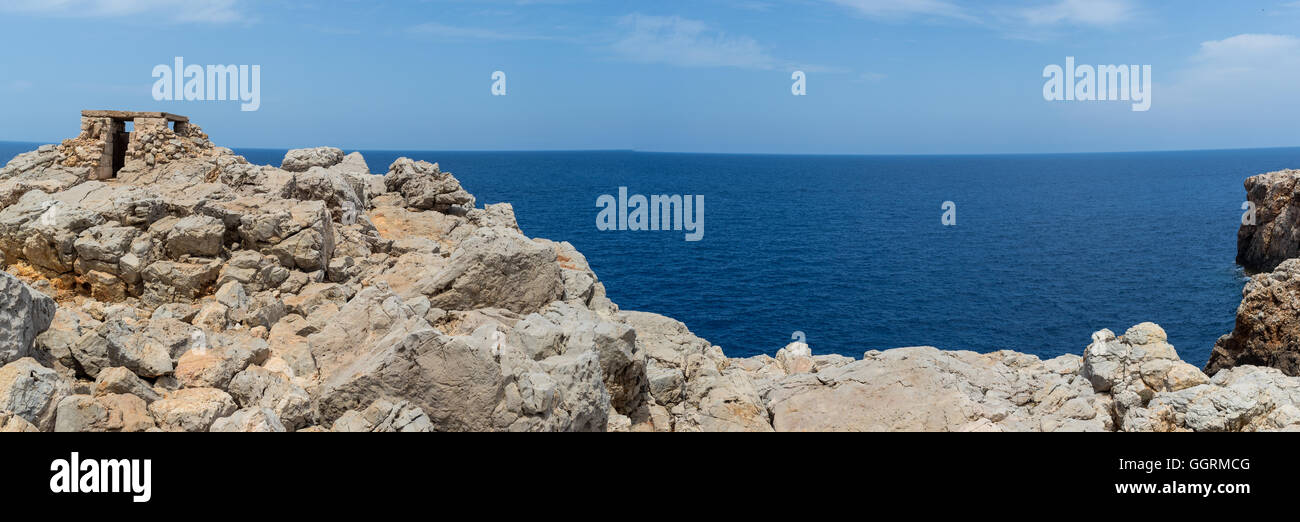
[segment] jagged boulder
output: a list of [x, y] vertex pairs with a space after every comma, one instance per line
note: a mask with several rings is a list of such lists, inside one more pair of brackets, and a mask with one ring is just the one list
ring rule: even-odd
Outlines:
[[222, 221], [214, 217], [203, 215], [191, 215], [176, 221], [167, 234], [164, 244], [168, 255], [179, 260], [182, 256], [209, 257], [221, 255], [226, 228]]
[[84, 183], [55, 194], [49, 194], [39, 190], [27, 191], [11, 204], [0, 209], [0, 250], [8, 265], [21, 260], [50, 274], [69, 273], [76, 258], [75, 241], [82, 231], [106, 221], [103, 215], [84, 208], [80, 204], [94, 187], [86, 187], [90, 183]]
[[72, 395], [61, 400], [58, 404], [54, 432], [133, 432], [148, 431], [157, 427], [144, 400], [138, 396], [130, 394], [106, 394], [97, 396], [83, 395]]
[[332, 172], [343, 174], [350, 181], [357, 196], [361, 198], [364, 206], [360, 210], [371, 208], [372, 199], [387, 192], [384, 176], [371, 174], [367, 163], [362, 155], [358, 152], [353, 152], [344, 157], [343, 162], [328, 169]]
[[1138, 400], [1147, 401], [1155, 393], [1165, 391], [1175, 391], [1208, 382], [1208, 378], [1195, 367], [1181, 361], [1174, 347], [1168, 343], [1166, 333], [1157, 325], [1148, 322], [1136, 325], [1117, 338], [1110, 330], [1102, 330], [1093, 334], [1093, 342], [1086, 350], [1080, 374], [1091, 382], [1095, 391], [1112, 393], [1125, 405], [1133, 405]]
[[217, 419], [229, 416], [235, 412], [237, 407], [232, 397], [222, 390], [211, 388], [186, 388], [171, 393], [164, 399], [148, 404], [148, 410], [163, 431], [207, 432]]
[[175, 302], [192, 301], [207, 292], [219, 273], [221, 265], [217, 261], [201, 262], [181, 262], [161, 260], [148, 265], [141, 273], [141, 280], [144, 286], [145, 300], [159, 304]]
[[70, 394], [71, 384], [60, 376], [55, 370], [42, 366], [29, 356], [10, 363], [0, 368], [0, 412], [10, 412], [44, 431], [53, 428], [58, 404], [64, 397]]
[[861, 360], [808, 373], [794, 373], [764, 391], [776, 431], [1106, 431], [1110, 426], [1109, 402], [1095, 394], [1087, 379], [1076, 375], [1080, 358], [1072, 355], [1044, 362], [1031, 355], [1005, 351], [985, 354], [963, 351], [943, 351], [930, 347], [913, 347], [867, 352]]
[[560, 298], [564, 291], [564, 284], [553, 250], [547, 246], [532, 241], [516, 231], [498, 227], [478, 229], [452, 253], [447, 267], [418, 281], [414, 288], [420, 293], [429, 297], [432, 306], [450, 310], [467, 310], [492, 307], [506, 309], [519, 313], [531, 313]]
[[[123, 319], [113, 319], [104, 322], [94, 329], [81, 336], [71, 348], [71, 354], [81, 369], [92, 378], [97, 377], [102, 370], [118, 366], [125, 367], [140, 376], [151, 378], [169, 374], [173, 371], [172, 351], [174, 344], [143, 333], [144, 329]], [[177, 343], [182, 341], [174, 339]]]
[[1206, 374], [1214, 374], [1225, 369], [1241, 365], [1256, 365], [1276, 368], [1288, 375], [1300, 375], [1300, 295], [1300, 259], [1288, 259], [1280, 264], [1271, 272], [1254, 275], [1244, 286], [1242, 303], [1238, 307], [1234, 330], [1216, 341], [1205, 370]]
[[[358, 347], [372, 346], [391, 333], [418, 317], [417, 313], [398, 296], [382, 286], [372, 286], [362, 290], [317, 327], [308, 320], [297, 315], [289, 316], [287, 323], [279, 324], [272, 331], [273, 338], [290, 340], [304, 337], [310, 352], [310, 361], [300, 361], [295, 367], [306, 369], [326, 375], [333, 374], [354, 361], [358, 354], [363, 353]], [[292, 358], [301, 359], [305, 357], [298, 356]], [[292, 345], [286, 342], [282, 346]]]
[[426, 412], [440, 431], [490, 431], [500, 426], [493, 419], [494, 412], [504, 396], [504, 380], [490, 346], [462, 339], [451, 339], [434, 329], [422, 318], [414, 317], [397, 326], [371, 346], [362, 346], [359, 355], [347, 365], [325, 376], [317, 394], [317, 408], [325, 422], [332, 422], [348, 410], [360, 409], [381, 398], [409, 401]]
[[703, 354], [695, 354], [688, 357], [684, 371], [685, 381], [682, 399], [671, 411], [675, 431], [735, 432], [767, 432], [773, 429], [766, 409], [752, 379], [740, 371], [728, 368], [715, 359]]
[[90, 270], [96, 270], [114, 274], [122, 272], [119, 265], [121, 259], [129, 253], [133, 242], [142, 232], [136, 227], [122, 226], [115, 221], [85, 229], [75, 240], [74, 245], [79, 261], [85, 269], [80, 272], [84, 273]]
[[[367, 287], [337, 314], [352, 326], [330, 327], [311, 337], [321, 373], [321, 384], [310, 391], [324, 424], [331, 425], [350, 410], [361, 411], [380, 399], [392, 402], [406, 401], [425, 413], [437, 431], [604, 431], [611, 408], [602, 370], [601, 348], [595, 338], [575, 338], [572, 345], [529, 351], [511, 334], [519, 319], [508, 311], [462, 314], [443, 327], [453, 329], [451, 336], [433, 327], [420, 312], [427, 304], [410, 305], [391, 293]], [[608, 342], [618, 345], [620, 337], [610, 334]], [[537, 316], [541, 323], [554, 324]]]
[[211, 335], [204, 345], [189, 350], [179, 357], [174, 372], [176, 380], [181, 386], [191, 388], [208, 388], [227, 389], [232, 379], [250, 365], [265, 361], [270, 352], [266, 341], [258, 337], [239, 334]]
[[280, 168], [290, 172], [305, 172], [314, 167], [330, 167], [341, 163], [344, 158], [343, 150], [332, 147], [315, 147], [289, 150], [282, 161]]
[[37, 427], [26, 420], [22, 417], [7, 411], [0, 411], [0, 433], [35, 432], [41, 431]]
[[1126, 431], [1245, 431], [1300, 430], [1300, 378], [1286, 375], [1277, 369], [1252, 366], [1242, 366], [1221, 370], [1208, 383], [1156, 395], [1147, 405], [1127, 411], [1122, 423]]
[[331, 167], [331, 171], [343, 173], [355, 176], [360, 176], [364, 175], [382, 182], [382, 177], [377, 175], [371, 174], [367, 163], [361, 153], [357, 152], [353, 152], [346, 155], [338, 165]]
[[6, 272], [0, 271], [0, 366], [22, 358], [29, 356], [35, 339], [47, 329], [53, 320], [56, 309], [53, 299], [31, 288], [21, 281]]
[[389, 168], [388, 174], [384, 178], [386, 191], [401, 194], [407, 207], [420, 210], [433, 210], [439, 212], [446, 212], [455, 208], [467, 210], [474, 206], [475, 198], [463, 189], [458, 181], [453, 175], [441, 171], [438, 164], [412, 160], [404, 157], [396, 160]]
[[618, 317], [635, 330], [637, 350], [646, 355], [647, 392], [650, 396], [642, 406], [628, 415], [633, 425], [631, 429], [665, 431], [772, 431], [769, 415], [751, 377], [740, 370], [731, 366], [721, 349], [696, 336], [681, 322], [661, 315], [643, 312], [622, 312]]
[[[601, 313], [612, 314], [617, 312], [617, 306], [607, 298], [605, 288], [589, 265], [585, 256], [578, 251], [568, 242], [554, 242], [544, 239], [533, 239], [537, 242], [549, 246], [555, 251], [556, 261], [560, 266], [564, 289], [562, 299]], [[511, 228], [519, 230], [514, 221], [513, 211], [509, 208], [495, 209], [490, 204], [483, 214], [471, 214], [471, 218], [490, 223], [504, 222]], [[498, 213], [501, 217], [488, 217]]]
[[334, 228], [330, 211], [324, 201], [302, 201], [264, 196], [244, 196], [225, 201], [214, 201], [205, 205], [204, 211], [222, 220], [228, 228], [237, 231], [241, 247], [273, 256], [286, 268], [310, 272], [327, 267], [334, 250]]
[[307, 392], [282, 373], [272, 371], [260, 366], [252, 366], [233, 377], [229, 384], [229, 391], [239, 404], [246, 408], [254, 407], [268, 409], [274, 413], [279, 422], [290, 430], [305, 427], [313, 423], [315, 414], [311, 407], [311, 400]]
[[64, 306], [57, 308], [49, 328], [43, 333], [37, 336], [33, 344], [34, 354], [39, 356], [43, 354], [53, 362], [67, 368], [75, 368], [76, 362], [71, 349], [81, 336], [99, 326], [103, 322], [94, 318], [89, 314], [77, 308]]
[[1296, 257], [1300, 251], [1300, 201], [1297, 197], [1297, 183], [1300, 179], [1300, 170], [1284, 170], [1248, 177], [1244, 183], [1248, 200], [1254, 207], [1253, 224], [1245, 220], [1238, 230], [1237, 253], [1236, 262], [1251, 272], [1266, 272], [1272, 270], [1284, 261]]
[[100, 396], [119, 394], [127, 394], [136, 396], [142, 399], [146, 405], [162, 398], [153, 388], [126, 367], [114, 367], [101, 370], [95, 381], [93, 395]]
[[291, 273], [289, 269], [280, 265], [275, 257], [251, 250], [241, 250], [231, 254], [230, 258], [220, 271], [215, 285], [219, 289], [232, 282], [240, 283], [246, 291], [255, 293], [264, 290], [276, 289], [290, 277]]
[[214, 432], [284, 432], [288, 431], [272, 409], [263, 407], [248, 407], [236, 411], [229, 416], [218, 419], [212, 423], [209, 431]]
[[18, 176], [29, 172], [42, 170], [55, 164], [60, 158], [58, 146], [53, 144], [41, 145], [35, 150], [19, 154], [10, 160], [0, 171], [0, 180]]
[[788, 374], [792, 374], [805, 373], [813, 371], [816, 365], [811, 349], [808, 344], [796, 341], [788, 344], [784, 347], [778, 350], [774, 358], [781, 365], [783, 370]]
[[514, 326], [510, 334], [511, 340], [516, 340], [533, 360], [542, 360], [550, 356], [594, 351], [600, 362], [603, 380], [612, 408], [625, 415], [639, 407], [647, 391], [646, 368], [646, 354], [636, 346], [636, 330], [623, 323], [605, 319], [586, 309], [563, 302], [555, 302], [538, 313], [529, 315]]
[[422, 410], [406, 401], [391, 402], [380, 398], [362, 411], [350, 410], [344, 413], [333, 425], [330, 431], [339, 432], [430, 432], [435, 430], [433, 424]]

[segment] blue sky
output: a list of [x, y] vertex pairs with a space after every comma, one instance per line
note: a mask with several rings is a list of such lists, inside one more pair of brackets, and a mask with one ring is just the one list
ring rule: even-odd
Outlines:
[[[1000, 0], [713, 0], [644, 2], [539, 0], [491, 1], [8, 0], [0, 8], [7, 29], [0, 33], [0, 140], [52, 142], [75, 134], [80, 108], [162, 110], [188, 115], [220, 144], [236, 147], [338, 146], [349, 149], [515, 150], [550, 149], [625, 149], [702, 152], [847, 153], [978, 153], [1147, 150], [1300, 146], [1300, 1]], [[1063, 63], [1067, 55], [1084, 64], [1138, 64], [1153, 66], [1152, 109], [1135, 113], [1123, 102], [1048, 102], [1042, 97], [1044, 66]], [[190, 64], [244, 64], [261, 66], [261, 109], [243, 113], [235, 101], [154, 101], [152, 69], [178, 56]], [[491, 96], [492, 71], [507, 73], [507, 96]], [[791, 95], [793, 70], [807, 73], [807, 96]]]

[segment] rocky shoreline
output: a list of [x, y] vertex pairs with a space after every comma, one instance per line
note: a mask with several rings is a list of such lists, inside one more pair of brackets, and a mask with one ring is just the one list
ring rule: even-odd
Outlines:
[[1105, 329], [1080, 342], [1082, 353], [1045, 360], [1008, 350], [985, 354], [917, 347], [865, 352], [862, 358], [813, 354], [806, 344], [792, 343], [771, 356], [733, 358], [668, 316], [618, 309], [582, 254], [567, 243], [527, 237], [520, 231], [509, 203], [475, 207], [475, 198], [436, 164], [402, 158], [376, 176], [360, 154], [327, 147], [289, 151], [280, 167], [258, 166], [211, 142], [198, 126], [137, 128], [121, 170], [101, 177], [104, 121], [87, 117], [78, 137], [17, 156], [0, 173], [0, 431], [817, 431], [912, 430], [943, 431], [1247, 431], [1300, 429], [1300, 325], [1295, 287], [1300, 284], [1295, 203], [1292, 188], [1300, 170], [1266, 174], [1246, 180], [1248, 195], [1259, 208], [1259, 224], [1241, 227], [1239, 263], [1261, 270], [1246, 286], [1235, 330], [1218, 342], [1205, 372], [1180, 360], [1160, 326], [1143, 322], [1119, 336]]

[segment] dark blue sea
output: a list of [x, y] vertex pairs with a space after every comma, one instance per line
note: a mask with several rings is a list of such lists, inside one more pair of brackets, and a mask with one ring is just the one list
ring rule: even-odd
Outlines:
[[[1257, 173], [1300, 166], [1300, 148], [1215, 151], [1023, 155], [923, 156], [806, 156], [649, 153], [632, 151], [502, 152], [362, 151], [373, 172], [382, 172], [399, 155], [437, 162], [483, 203], [510, 202], [526, 235], [571, 241], [584, 255], [622, 309], [651, 311], [675, 317], [734, 357], [774, 352], [801, 330], [815, 353], [837, 353], [858, 357], [866, 350], [921, 345], [986, 352], [1008, 348], [1047, 357], [1083, 351], [1093, 331], [1107, 327], [1118, 333], [1143, 320], [1161, 324], [1184, 359], [1203, 366], [1216, 339], [1231, 331], [1245, 276], [1234, 263], [1236, 233], [1242, 215], [1243, 179]], [[688, 243], [681, 231], [601, 231], [596, 228], [597, 196], [617, 193], [621, 185], [632, 194], [704, 195], [704, 239]], [[239, 149], [251, 162], [278, 165], [285, 150]], [[0, 159], [35, 147], [31, 144], [0, 143]], [[956, 226], [941, 224], [945, 200], [956, 204]]]

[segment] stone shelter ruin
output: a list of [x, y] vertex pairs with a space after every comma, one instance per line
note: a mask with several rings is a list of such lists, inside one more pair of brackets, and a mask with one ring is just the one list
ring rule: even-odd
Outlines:
[[[88, 179], [97, 180], [111, 179], [130, 161], [142, 161], [148, 167], [178, 159], [197, 156], [214, 147], [199, 127], [191, 123], [187, 117], [163, 112], [122, 111], [114, 110], [86, 110], [81, 112], [81, 129], [78, 137], [64, 141], [60, 148], [66, 157], [62, 165], [70, 167], [84, 166], [89, 168]], [[132, 128], [127, 130], [128, 121]]]

